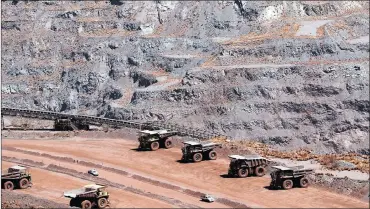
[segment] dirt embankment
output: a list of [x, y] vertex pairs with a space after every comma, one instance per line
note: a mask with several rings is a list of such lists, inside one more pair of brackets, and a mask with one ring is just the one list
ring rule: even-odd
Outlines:
[[69, 208], [69, 206], [52, 201], [40, 198], [35, 197], [27, 194], [21, 194], [14, 191], [1, 190], [1, 195], [2, 199], [1, 204], [1, 208], [23, 208], [27, 209], [40, 208]]

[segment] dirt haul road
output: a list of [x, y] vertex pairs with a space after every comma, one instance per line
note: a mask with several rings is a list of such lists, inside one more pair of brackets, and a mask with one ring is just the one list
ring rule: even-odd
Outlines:
[[199, 207], [228, 207], [219, 202], [205, 205], [196, 200], [195, 196], [189, 195], [163, 187], [157, 184], [145, 182], [132, 178], [132, 174], [152, 179], [194, 191], [213, 194], [217, 197], [233, 200], [252, 207], [299, 207], [310, 208], [314, 207], [329, 208], [369, 208], [369, 203], [342, 195], [337, 194], [321, 189], [312, 187], [287, 190], [270, 190], [266, 188], [270, 182], [269, 176], [261, 177], [249, 177], [244, 179], [234, 178], [224, 178], [220, 176], [227, 173], [229, 160], [221, 159], [214, 161], [205, 161], [198, 163], [183, 164], [178, 162], [181, 157], [181, 151], [177, 148], [167, 150], [161, 149], [154, 152], [139, 152], [134, 149], [139, 145], [136, 141], [109, 139], [89, 140], [78, 138], [64, 140], [3, 140], [3, 156], [14, 157], [25, 159], [30, 159], [35, 161], [54, 164], [84, 172], [89, 168], [72, 162], [67, 162], [43, 156], [36, 156], [32, 154], [24, 154], [19, 151], [8, 151], [14, 148], [47, 154], [51, 156], [70, 157], [76, 160], [89, 162], [126, 171], [131, 174], [126, 176], [100, 169], [100, 176], [115, 182], [123, 182], [137, 188], [146, 190], [169, 197], [174, 198]]
[[[148, 192], [162, 195], [169, 198], [176, 199], [191, 205], [203, 208], [212, 207], [224, 208], [228, 206], [221, 204], [217, 203], [210, 205], [210, 204], [199, 201], [199, 197], [194, 197], [178, 192], [168, 189], [163, 188], [153, 185], [149, 183], [142, 182], [125, 176], [99, 169], [99, 176], [108, 180], [114, 183], [121, 184]], [[66, 168], [73, 169], [79, 172], [86, 173], [87, 170], [90, 169], [89, 167], [67, 162], [55, 160], [49, 158], [34, 156], [26, 154], [4, 150], [2, 156], [13, 157], [20, 159], [31, 159], [37, 162], [42, 162], [45, 164], [52, 164], [60, 166]], [[125, 196], [119, 199], [122, 201], [129, 197]], [[112, 198], [114, 195], [112, 192]], [[160, 205], [156, 207], [161, 207]]]
[[[65, 204], [66, 207], [68, 207], [70, 199], [63, 196], [63, 192], [66, 191], [82, 187], [82, 186], [87, 184], [91, 184], [91, 182], [71, 177], [67, 175], [56, 173], [35, 168], [30, 168], [32, 175], [33, 186], [31, 188], [20, 190], [14, 190], [14, 192], [19, 193], [27, 194], [41, 198], [51, 200], [55, 202]], [[112, 188], [108, 188], [111, 195], [110, 198], [111, 207], [116, 208], [132, 208], [136, 207], [149, 208], [171, 208], [172, 206], [168, 204], [155, 200], [128, 192]], [[14, 163], [4, 162], [3, 160], [2, 165], [3, 169], [14, 165]]]

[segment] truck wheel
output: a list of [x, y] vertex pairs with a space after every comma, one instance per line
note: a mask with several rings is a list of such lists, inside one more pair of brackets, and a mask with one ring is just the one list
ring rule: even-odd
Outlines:
[[7, 190], [13, 190], [14, 188], [14, 184], [10, 181], [8, 181], [4, 183], [4, 189]]
[[24, 179], [21, 179], [19, 183], [19, 187], [22, 189], [26, 189], [28, 187], [29, 183], [29, 182], [26, 178], [22, 178]]
[[284, 179], [282, 187], [287, 190], [292, 188], [293, 186], [293, 181], [289, 179], [285, 180]]
[[155, 151], [156, 150], [159, 148], [159, 144], [156, 140], [156, 142], [152, 142], [151, 145], [151, 150]]
[[165, 148], [168, 149], [173, 147], [173, 144], [171, 139], [169, 138], [167, 138], [164, 143]]
[[309, 184], [309, 180], [305, 177], [304, 177], [300, 179], [300, 187], [305, 188], [307, 188]]
[[256, 176], [260, 177], [265, 175], [265, 168], [260, 166], [259, 166], [255, 168], [254, 172]]
[[98, 204], [99, 208], [105, 208], [107, 206], [107, 202], [108, 203], [106, 198], [99, 198], [98, 200]]
[[90, 201], [88, 200], [84, 200], [81, 204], [81, 208], [84, 209], [91, 209], [92, 205]]
[[198, 162], [202, 161], [203, 157], [204, 156], [200, 153], [197, 153], [193, 155], [193, 160], [194, 162]]
[[216, 160], [217, 159], [217, 155], [216, 151], [213, 151], [209, 152], [209, 159], [212, 160]]
[[242, 168], [238, 170], [238, 175], [240, 178], [244, 178], [248, 176], [248, 171], [249, 170], [245, 169]]

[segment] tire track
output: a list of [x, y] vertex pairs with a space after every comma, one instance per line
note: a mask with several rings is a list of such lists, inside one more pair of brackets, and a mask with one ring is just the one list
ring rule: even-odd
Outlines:
[[20, 164], [41, 169], [64, 174], [77, 178], [94, 182], [100, 184], [106, 185], [111, 187], [120, 189], [136, 194], [165, 202], [169, 204], [177, 206], [181, 208], [201, 208], [192, 204], [188, 204], [176, 199], [167, 197], [149, 192], [142, 191], [142, 190], [127, 186], [118, 183], [114, 183], [110, 181], [103, 178], [91, 176], [91, 175], [67, 168], [52, 164], [47, 165], [41, 162], [37, 162], [27, 159], [20, 159], [6, 156], [2, 156], [3, 161]]
[[[184, 188], [179, 186], [156, 180], [139, 175], [130, 173], [122, 170], [110, 167], [104, 166], [103, 165], [85, 161], [81, 160], [76, 160], [72, 158], [68, 157], [63, 157], [51, 155], [49, 154], [30, 151], [7, 146], [2, 148], [9, 151], [18, 152], [30, 155], [39, 156], [70, 163], [76, 163], [84, 166], [97, 168], [114, 173], [138, 180], [142, 182], [149, 183], [153, 185], [183, 193], [190, 196], [198, 198], [204, 194], [204, 193], [197, 191], [189, 189]], [[214, 201], [233, 208], [252, 208], [246, 205], [235, 201], [220, 197]]]

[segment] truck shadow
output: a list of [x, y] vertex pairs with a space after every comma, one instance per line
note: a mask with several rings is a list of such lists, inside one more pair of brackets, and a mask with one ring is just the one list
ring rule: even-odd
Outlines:
[[227, 174], [221, 174], [220, 177], [225, 178], [236, 178], [231, 176], [230, 176]]
[[130, 149], [130, 150], [138, 152], [146, 152], [151, 151], [153, 150], [145, 149], [134, 148]]
[[187, 164], [192, 163], [192, 162], [181, 160], [176, 160], [176, 162], [183, 164]]
[[176, 162], [184, 164], [196, 164], [200, 163], [204, 161], [208, 161], [209, 160], [204, 160], [200, 162], [194, 162], [190, 160], [189, 161], [177, 160], [176, 161]]
[[267, 190], [278, 190], [273, 188], [272, 188], [269, 186], [264, 186], [263, 188]]
[[[262, 188], [264, 188], [264, 189], [273, 191], [278, 190], [285, 190], [281, 188], [273, 188], [269, 186], [266, 186]], [[293, 186], [293, 188], [301, 188], [298, 186]]]

